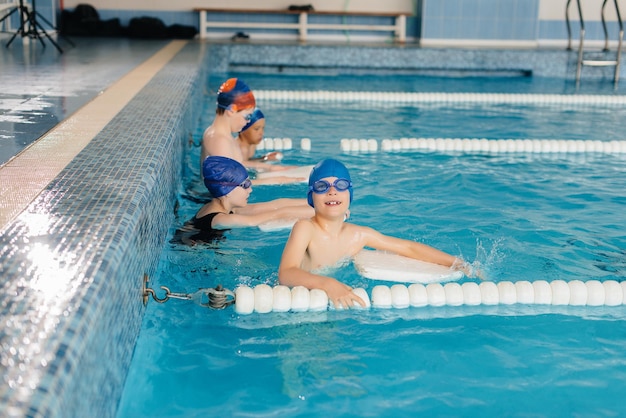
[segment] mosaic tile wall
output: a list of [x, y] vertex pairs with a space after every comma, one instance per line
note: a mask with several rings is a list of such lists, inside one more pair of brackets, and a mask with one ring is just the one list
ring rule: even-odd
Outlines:
[[[435, 71], [495, 72], [499, 71], [527, 75], [575, 79], [577, 52], [562, 50], [492, 49], [460, 49], [408, 47], [402, 48], [333, 46], [224, 44], [212, 44], [210, 48], [212, 59], [212, 71], [225, 72], [237, 70], [257, 71], [279, 71], [287, 73], [291, 70], [299, 72], [322, 70], [328, 68], [343, 67], [346, 72], [355, 72], [362, 68], [367, 72], [420, 74]], [[614, 67], [585, 70], [584, 78], [613, 78]], [[624, 65], [621, 69], [621, 74], [626, 74]]]
[[188, 45], [118, 114], [19, 217], [0, 234], [0, 324], [0, 369], [4, 379], [0, 392], [0, 410], [3, 416], [88, 417], [111, 417], [115, 415], [144, 311], [141, 295], [143, 273], [154, 273], [168, 228], [173, 219], [173, 207], [180, 178], [183, 146], [193, 131], [198, 109], [194, 106], [203, 90], [197, 87], [204, 78], [198, 45]]

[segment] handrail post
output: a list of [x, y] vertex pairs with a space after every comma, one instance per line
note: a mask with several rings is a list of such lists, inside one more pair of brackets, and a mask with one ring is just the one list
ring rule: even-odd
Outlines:
[[619, 81], [620, 69], [621, 55], [624, 33], [623, 24], [617, 0], [614, 0], [614, 3], [617, 17], [619, 26], [619, 37], [617, 54], [616, 61], [616, 65], [614, 79], [614, 85], [616, 89]]
[[583, 48], [585, 32], [584, 22], [580, 0], [576, 0], [577, 2], [577, 6], [579, 14], [580, 26], [581, 24], [580, 33], [579, 46], [578, 55], [576, 77], [576, 82], [577, 86], [579, 85], [582, 67], [583, 59]]
[[605, 45], [603, 49], [603, 51], [609, 51], [608, 31], [607, 28], [605, 16], [605, 7], [607, 3], [607, 0], [604, 0], [602, 5], [601, 12], [601, 18], [605, 39]]
[[572, 37], [570, 24], [569, 13], [569, 9], [571, 1], [572, 0], [567, 0], [566, 7], [566, 11], [565, 15], [566, 25], [568, 36], [568, 44], [566, 49], [571, 51], [572, 47], [571, 48]]

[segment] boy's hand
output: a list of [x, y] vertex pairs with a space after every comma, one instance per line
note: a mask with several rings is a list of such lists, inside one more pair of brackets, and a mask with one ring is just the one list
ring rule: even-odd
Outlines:
[[279, 161], [283, 159], [283, 155], [282, 153], [277, 151], [273, 151], [268, 153], [263, 156], [263, 160], [266, 161]]
[[326, 293], [336, 309], [349, 308], [354, 307], [356, 302], [363, 307], [367, 307], [365, 303], [359, 296], [352, 292], [352, 288], [351, 287], [332, 278], [328, 278], [323, 289]]

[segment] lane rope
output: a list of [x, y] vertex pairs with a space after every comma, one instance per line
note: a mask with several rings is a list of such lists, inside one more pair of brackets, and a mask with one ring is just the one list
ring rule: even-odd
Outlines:
[[[497, 305], [525, 304], [530, 305], [610, 306], [620, 306], [626, 303], [626, 281], [619, 282], [614, 280], [603, 281], [591, 280], [585, 282], [578, 280], [569, 281], [559, 280], [550, 281], [539, 280], [534, 282], [526, 281], [512, 282], [508, 281], [496, 282], [487, 281], [479, 283], [471, 282], [460, 284], [456, 282], [405, 285], [401, 284], [373, 286], [370, 297], [365, 289], [359, 288], [352, 290], [366, 302], [367, 307], [359, 309], [379, 308], [384, 309], [418, 307]], [[253, 287], [241, 286], [235, 290], [235, 311], [242, 316], [254, 313], [323, 311], [334, 308], [323, 290], [315, 289], [310, 290], [301, 286], [291, 288], [281, 285], [273, 287], [266, 284], [260, 284]]]
[[536, 105], [574, 105], [597, 106], [621, 106], [626, 104], [626, 96], [620, 95], [555, 94], [497, 93], [468, 93], [416, 92], [332, 91], [323, 90], [319, 91], [289, 90], [255, 90], [254, 95], [257, 100], [298, 102], [296, 101], [323, 102], [365, 102], [411, 104], [436, 103], [508, 104], [521, 105], [531, 104]]

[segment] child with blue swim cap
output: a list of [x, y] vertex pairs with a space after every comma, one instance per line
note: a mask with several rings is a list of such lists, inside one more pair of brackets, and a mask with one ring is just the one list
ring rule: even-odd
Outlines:
[[419, 260], [451, 267], [470, 276], [469, 266], [458, 258], [424, 244], [385, 235], [369, 227], [357, 225], [344, 221], [353, 198], [353, 184], [348, 169], [340, 162], [334, 159], [327, 159], [320, 162], [312, 169], [308, 183], [307, 200], [316, 212], [311, 219], [302, 219], [296, 222], [283, 251], [278, 273], [280, 283], [289, 286], [303, 286], [309, 289], [321, 289], [325, 291], [335, 307], [351, 307], [357, 304], [365, 307], [365, 302], [353, 292], [351, 287], [333, 278], [317, 273], [324, 268], [337, 265], [350, 258], [366, 247], [389, 252]]
[[[267, 161], [277, 161], [283, 158], [282, 152], [269, 152], [264, 155], [259, 157], [255, 157], [257, 146], [263, 141], [265, 128], [265, 116], [259, 108], [255, 108], [248, 123], [244, 127], [238, 135], [237, 140], [242, 153], [243, 159], [242, 163], [248, 168], [254, 170], [258, 173], [273, 172], [278, 172], [298, 168], [297, 166], [278, 165], [269, 163]], [[268, 182], [275, 183], [282, 183], [299, 182], [305, 179], [301, 177], [291, 176], [287, 179], [277, 181], [276, 178], [280, 179], [280, 173], [272, 177]], [[256, 185], [264, 182], [257, 177]]]
[[248, 204], [248, 200], [252, 190], [252, 184], [245, 167], [240, 163], [230, 158], [219, 156], [208, 156], [203, 163], [204, 184], [212, 197], [211, 201], [203, 206], [195, 215], [180, 231], [179, 236], [186, 232], [186, 237], [179, 240], [188, 243], [194, 243], [198, 241], [209, 242], [222, 237], [224, 230], [240, 227], [257, 226], [267, 222], [281, 220], [293, 220], [311, 217], [314, 212], [310, 207], [290, 204], [290, 199], [279, 199], [269, 202]]

